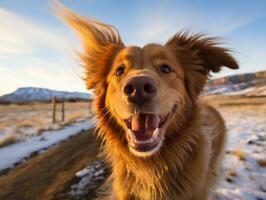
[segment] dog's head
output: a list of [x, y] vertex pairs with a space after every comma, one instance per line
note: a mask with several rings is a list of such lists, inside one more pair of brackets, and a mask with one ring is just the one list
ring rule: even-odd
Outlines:
[[194, 108], [198, 96], [202, 90], [210, 72], [217, 72], [224, 66], [234, 69], [238, 68], [237, 62], [232, 58], [227, 49], [218, 46], [215, 38], [209, 38], [203, 35], [196, 34], [192, 35], [185, 32], [179, 33], [169, 40], [165, 45], [153, 44], [149, 44], [143, 47], [132, 46], [126, 47], [123, 43], [117, 30], [112, 26], [84, 18], [77, 15], [68, 10], [63, 10], [62, 15], [65, 20], [80, 34], [84, 45], [84, 51], [82, 57], [86, 71], [86, 80], [88, 89], [93, 89], [95, 94], [96, 108], [98, 116], [107, 129], [116, 129], [104, 136], [106, 140], [114, 140], [129, 148], [134, 155], [141, 156], [149, 156], [160, 150], [165, 138], [172, 136], [173, 132], [185, 124], [187, 118]]

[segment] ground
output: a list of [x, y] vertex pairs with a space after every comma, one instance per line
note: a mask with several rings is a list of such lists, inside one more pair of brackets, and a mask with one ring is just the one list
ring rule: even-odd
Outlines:
[[[48, 150], [23, 163], [16, 167], [7, 174], [0, 177], [0, 199], [9, 200], [37, 200], [41, 199], [50, 200], [80, 200], [91, 199], [95, 194], [96, 188], [101, 184], [108, 173], [103, 163], [96, 161], [100, 159], [97, 155], [99, 148], [99, 142], [92, 133], [93, 129], [90, 132], [78, 134]], [[214, 98], [209, 99], [209, 103], [213, 104], [219, 111], [225, 119], [228, 131], [228, 139], [225, 157], [223, 161], [224, 173], [219, 184], [215, 190], [215, 195], [214, 199], [221, 200], [266, 200], [266, 105], [262, 99], [240, 100], [234, 101], [235, 97], [231, 99], [226, 97], [226, 101], [219, 97], [218, 100]]]
[[[3, 200], [69, 200], [74, 199], [70, 196], [67, 196], [69, 190], [71, 190], [71, 185], [76, 182], [75, 174], [97, 159], [98, 151], [100, 143], [93, 134], [93, 130], [86, 131], [74, 136], [51, 149], [19, 165], [7, 174], [0, 177], [0, 199]], [[89, 191], [88, 198], [89, 199], [94, 196], [95, 187]]]
[[65, 121], [61, 122], [61, 104], [57, 103], [56, 116], [56, 123], [52, 123], [52, 103], [34, 103], [22, 105], [11, 104], [9, 105], [0, 105], [0, 147], [15, 143], [37, 135], [41, 135], [44, 131], [53, 130], [57, 130], [62, 128], [67, 125], [71, 124], [78, 121], [82, 121], [87, 118], [91, 115], [88, 102], [65, 102]]
[[259, 106], [238, 106], [220, 107], [219, 110], [225, 119], [228, 131], [228, 140], [225, 157], [223, 162], [224, 170], [224, 176], [221, 181], [216, 190], [217, 199], [224, 200], [238, 199], [241, 200], [266, 200], [266, 120], [266, 106], [261, 105]]

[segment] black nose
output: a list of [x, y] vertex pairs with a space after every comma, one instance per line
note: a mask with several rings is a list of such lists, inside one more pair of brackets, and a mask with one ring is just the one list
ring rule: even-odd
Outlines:
[[128, 97], [128, 101], [134, 103], [138, 105], [141, 105], [146, 102], [151, 100], [154, 96], [155, 97], [157, 92], [156, 83], [154, 79], [148, 76], [138, 76], [128, 79], [124, 85], [123, 90], [124, 94]]

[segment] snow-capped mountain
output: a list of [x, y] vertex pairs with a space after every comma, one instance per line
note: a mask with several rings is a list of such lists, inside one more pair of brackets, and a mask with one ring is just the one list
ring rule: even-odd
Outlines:
[[64, 99], [62, 100], [69, 101], [75, 101], [88, 100], [92, 99], [92, 94], [90, 93], [72, 92], [68, 92], [52, 90], [43, 88], [29, 87], [22, 87], [24, 88], [19, 88], [15, 91], [14, 92], [0, 97], [0, 103], [19, 103], [36, 102], [41, 101], [39, 102], [51, 101], [52, 98], [55, 97], [59, 100]]
[[[205, 94], [210, 95], [233, 95], [256, 96], [266, 96], [266, 71], [260, 71], [262, 72], [251, 73], [229, 76], [221, 78], [210, 80], [207, 84], [205, 88]], [[0, 103], [20, 103], [50, 101], [55, 96], [58, 100], [73, 101], [89, 100], [92, 99], [92, 94], [90, 93], [72, 92], [68, 92], [52, 90], [43, 88], [28, 87], [19, 88], [12, 93], [6, 95], [0, 96]]]
[[266, 71], [262, 71], [260, 72], [243, 74], [224, 77], [222, 78], [211, 80], [208, 82], [205, 88], [205, 94], [220, 95], [234, 95], [255, 96], [266, 96]]

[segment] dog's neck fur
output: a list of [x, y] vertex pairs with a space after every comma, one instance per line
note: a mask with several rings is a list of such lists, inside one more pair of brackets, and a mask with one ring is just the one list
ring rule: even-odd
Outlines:
[[[114, 140], [106, 139], [106, 143], [103, 152], [106, 159], [110, 161], [113, 168], [113, 173], [115, 178], [113, 184], [115, 192], [120, 196], [125, 196], [125, 199], [130, 199], [155, 200], [155, 196], [160, 199], [175, 199], [179, 198], [184, 199], [188, 197], [193, 198], [189, 192], [198, 190], [205, 179], [203, 171], [208, 169], [204, 169], [208, 164], [209, 160], [200, 156], [209, 151], [210, 146], [206, 137], [202, 131], [201, 123], [198, 116], [200, 111], [196, 107], [192, 118], [186, 120], [186, 128], [181, 129], [173, 132], [171, 139], [166, 138], [162, 147], [154, 156], [144, 158], [135, 156], [128, 150], [127, 145], [121, 143], [121, 140]], [[206, 148], [200, 150], [205, 152], [200, 152], [198, 146], [205, 146]], [[117, 191], [117, 188], [123, 188], [123, 191]], [[196, 169], [192, 166], [202, 166]], [[194, 132], [189, 130], [198, 130], [198, 132]], [[190, 174], [186, 178], [184, 174]], [[195, 143], [196, 136], [198, 143]], [[197, 161], [197, 165], [193, 164]]]

